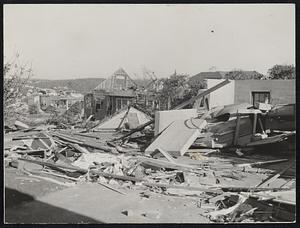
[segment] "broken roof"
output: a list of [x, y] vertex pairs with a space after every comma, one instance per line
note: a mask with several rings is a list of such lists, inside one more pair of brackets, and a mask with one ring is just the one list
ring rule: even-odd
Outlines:
[[135, 87], [136, 85], [135, 83], [125, 71], [123, 68], [119, 68], [118, 70], [113, 73], [114, 74], [99, 84], [94, 90], [98, 90], [102, 89], [107, 91], [122, 90], [128, 89], [132, 87]]

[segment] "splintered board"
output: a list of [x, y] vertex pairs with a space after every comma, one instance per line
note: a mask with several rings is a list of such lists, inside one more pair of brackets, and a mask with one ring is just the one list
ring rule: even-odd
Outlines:
[[145, 151], [146, 154], [150, 154], [156, 150], [156, 149], [160, 148], [172, 154], [177, 155], [182, 155], [186, 152], [196, 139], [201, 134], [199, 129], [206, 124], [206, 120], [198, 120], [194, 119], [192, 123], [190, 120], [176, 120], [155, 139], [149, 146]]

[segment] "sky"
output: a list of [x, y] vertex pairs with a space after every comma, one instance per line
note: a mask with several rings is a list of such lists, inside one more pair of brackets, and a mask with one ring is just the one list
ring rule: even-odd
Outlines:
[[150, 5], [142, 4], [118, 5], [90, 4], [40, 5], [21, 4], [17, 5], [4, 5], [4, 60], [12, 57], [16, 53], [20, 53], [20, 59], [24, 62], [32, 64], [34, 78], [47, 79], [69, 79], [93, 77], [108, 77], [121, 67], [134, 78], [143, 78], [142, 71], [143, 67], [153, 71], [158, 78], [167, 77], [175, 72], [192, 75], [205, 71], [214, 70], [227, 71], [235, 69], [254, 70], [264, 74], [275, 64], [295, 64], [295, 8], [293, 4], [198, 4]]

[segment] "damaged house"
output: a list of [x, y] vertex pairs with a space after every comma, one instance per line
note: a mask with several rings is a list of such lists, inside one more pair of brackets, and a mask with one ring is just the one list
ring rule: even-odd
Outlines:
[[[237, 148], [252, 147], [278, 143], [295, 136], [295, 99], [294, 80], [241, 80], [237, 81], [227, 80], [212, 80], [207, 80], [208, 89], [199, 91], [198, 95], [182, 105], [177, 106], [172, 111], [156, 113], [155, 124], [156, 128], [155, 130], [156, 134], [161, 133], [145, 151], [149, 153], [154, 152], [158, 147], [174, 154], [179, 154], [183, 155], [192, 145], [202, 148], [222, 148], [233, 147]], [[189, 103], [194, 102], [199, 105], [203, 100], [208, 104], [206, 113], [201, 115], [195, 111], [186, 109], [179, 117], [174, 110], [183, 108]], [[172, 144], [166, 143], [171, 140], [177, 143]]]
[[121, 68], [114, 72], [113, 75], [102, 82], [91, 92], [84, 96], [84, 103], [85, 117], [87, 118], [92, 114], [96, 120], [102, 120], [106, 117], [111, 115], [117, 111], [125, 107], [131, 103], [136, 97], [135, 88], [136, 88], [136, 84], [124, 70]]

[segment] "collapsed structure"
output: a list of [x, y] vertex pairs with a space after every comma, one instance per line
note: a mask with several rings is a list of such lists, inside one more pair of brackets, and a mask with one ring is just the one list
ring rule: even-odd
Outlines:
[[[283, 157], [283, 152], [269, 160], [261, 153], [274, 145], [281, 150], [280, 144], [287, 143], [286, 151], [295, 151], [295, 111], [294, 92], [292, 90], [276, 91], [277, 82], [260, 81], [240, 82], [226, 80], [208, 81], [208, 88], [200, 91], [196, 96], [167, 111], [157, 111], [153, 116], [135, 102], [134, 90], [130, 89], [134, 84], [124, 70], [120, 69], [84, 98], [85, 121], [63, 126], [59, 125], [32, 128], [19, 122], [16, 125], [18, 131], [10, 133], [10, 139], [5, 142], [5, 159], [7, 167], [13, 166], [32, 176], [49, 180], [69, 187], [80, 182], [96, 182], [122, 195], [126, 195], [126, 191], [132, 190], [141, 185], [158, 194], [194, 197], [201, 214], [214, 222], [246, 222], [295, 221], [295, 179], [294, 172], [295, 160]], [[92, 115], [98, 120], [97, 124], [88, 127]], [[189, 104], [198, 104], [192, 109], [183, 109]], [[32, 163], [38, 165], [41, 169], [29, 169]], [[241, 87], [246, 95], [242, 98], [239, 94]], [[287, 87], [292, 87], [294, 82], [286, 81]], [[250, 156], [256, 151], [258, 158]], [[206, 108], [199, 109], [199, 105]], [[258, 86], [252, 86], [255, 82]]]

